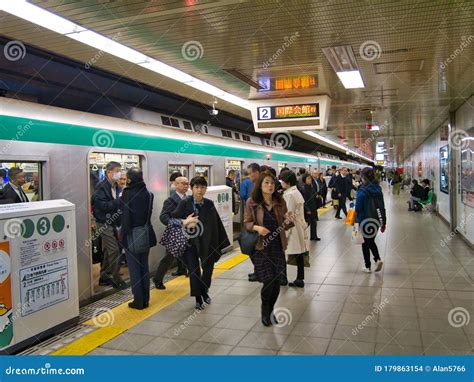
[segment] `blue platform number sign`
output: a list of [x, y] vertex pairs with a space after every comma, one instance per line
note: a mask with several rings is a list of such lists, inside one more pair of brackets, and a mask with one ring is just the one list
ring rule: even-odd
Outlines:
[[258, 109], [258, 119], [261, 120], [266, 120], [271, 119], [271, 107], [261, 107], [259, 108]]

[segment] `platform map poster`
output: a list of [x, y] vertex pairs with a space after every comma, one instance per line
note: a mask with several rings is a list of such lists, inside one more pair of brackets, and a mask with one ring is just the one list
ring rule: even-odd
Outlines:
[[11, 278], [11, 267], [10, 250], [9, 241], [4, 242], [0, 242], [0, 349], [8, 346], [12, 342], [13, 336], [12, 305]]

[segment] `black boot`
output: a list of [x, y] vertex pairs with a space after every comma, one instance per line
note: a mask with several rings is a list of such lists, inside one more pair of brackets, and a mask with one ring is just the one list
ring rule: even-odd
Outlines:
[[262, 301], [261, 312], [261, 320], [263, 325], [268, 327], [272, 325], [271, 320], [270, 313], [271, 315], [270, 307], [268, 303]]

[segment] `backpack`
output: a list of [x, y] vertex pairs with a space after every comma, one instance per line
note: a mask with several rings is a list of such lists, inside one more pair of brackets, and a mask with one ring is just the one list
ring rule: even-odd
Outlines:
[[368, 197], [368, 202], [366, 208], [366, 219], [371, 219], [372, 221], [376, 221], [379, 228], [386, 225], [386, 211], [384, 205], [383, 199], [383, 195], [381, 194], [374, 197], [371, 193], [362, 188], [360, 188]]

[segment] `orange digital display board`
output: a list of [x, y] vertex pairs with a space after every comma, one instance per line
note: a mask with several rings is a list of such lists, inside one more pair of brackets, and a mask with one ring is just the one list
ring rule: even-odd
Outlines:
[[313, 88], [317, 87], [317, 81], [315, 75], [305, 75], [301, 76], [282, 78], [276, 78], [274, 81], [274, 90], [287, 90], [298, 89]]
[[318, 104], [303, 104], [299, 105], [277, 106], [274, 109], [274, 119], [297, 118], [318, 117], [319, 115], [318, 108]]

